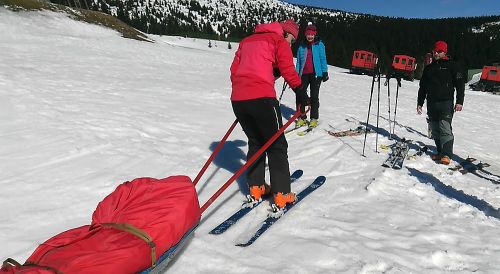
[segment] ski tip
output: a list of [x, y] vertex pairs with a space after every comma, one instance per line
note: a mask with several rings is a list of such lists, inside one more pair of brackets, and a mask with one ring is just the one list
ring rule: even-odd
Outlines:
[[304, 172], [305, 171], [298, 169], [300, 170], [296, 170], [291, 174], [291, 178], [297, 178], [302, 176]]
[[240, 243], [235, 245], [235, 246], [242, 247], [246, 247], [252, 244], [252, 242], [249, 242], [245, 243]]
[[223, 233], [223, 231], [216, 228], [216, 229], [211, 230], [209, 233], [210, 234], [215, 235], [219, 235]]
[[326, 181], [326, 177], [324, 176], [318, 176], [316, 180], [319, 181]]

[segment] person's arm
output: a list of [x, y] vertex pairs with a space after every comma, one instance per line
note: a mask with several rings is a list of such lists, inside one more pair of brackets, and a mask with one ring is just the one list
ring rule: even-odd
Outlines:
[[426, 86], [427, 78], [427, 68], [424, 68], [424, 69], [421, 80], [420, 81], [418, 93], [417, 102], [417, 113], [420, 114], [422, 113], [422, 107], [425, 101], [427, 94], [427, 84]]
[[230, 75], [231, 80], [232, 80], [238, 69], [240, 63], [241, 51], [241, 42], [239, 46], [237, 52], [236, 50], [235, 56], [232, 63], [230, 68], [231, 76]]
[[325, 73], [325, 72], [328, 73], [328, 67], [326, 55], [326, 52], [324, 44], [321, 41], [317, 44], [319, 44], [319, 50], [320, 56], [319, 54], [320, 59], [322, 72]]
[[279, 70], [282, 76], [292, 89], [294, 89], [301, 86], [301, 80], [295, 69], [293, 62], [293, 57], [291, 49], [288, 43], [283, 39], [277, 41], [276, 59]]
[[297, 49], [296, 56], [296, 66], [295, 66], [297, 73], [301, 74], [300, 73], [300, 72], [302, 68], [302, 61], [300, 57], [301, 54], [302, 56], [302, 52], [301, 47], [300, 45]]
[[[454, 68], [452, 71], [453, 73], [452, 77], [453, 85], [456, 90], [456, 111], [461, 111], [462, 106], [464, 101], [465, 86], [465, 82], [464, 75], [459, 67], [455, 63]], [[461, 105], [458, 108], [460, 109], [457, 109], [457, 105]]]

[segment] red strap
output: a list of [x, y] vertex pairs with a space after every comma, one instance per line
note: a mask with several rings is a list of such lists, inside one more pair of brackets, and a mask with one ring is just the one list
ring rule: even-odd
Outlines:
[[[242, 174], [249, 166], [255, 162], [270, 145], [285, 131], [285, 129], [301, 115], [304, 115], [300, 111], [300, 105], [299, 110], [289, 119], [287, 123], [276, 132], [253, 156], [248, 160], [246, 164], [241, 167], [218, 191], [201, 207], [201, 214], [213, 203], [222, 192]], [[306, 112], [306, 114], [309, 110], [309, 107]]]

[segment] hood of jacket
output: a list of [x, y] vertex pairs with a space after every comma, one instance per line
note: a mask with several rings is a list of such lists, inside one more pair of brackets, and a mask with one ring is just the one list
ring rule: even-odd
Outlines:
[[280, 36], [283, 35], [283, 29], [281, 26], [278, 22], [272, 22], [274, 23], [260, 24], [255, 27], [255, 29], [254, 33], [258, 34], [259, 33], [274, 33], [280, 35]]

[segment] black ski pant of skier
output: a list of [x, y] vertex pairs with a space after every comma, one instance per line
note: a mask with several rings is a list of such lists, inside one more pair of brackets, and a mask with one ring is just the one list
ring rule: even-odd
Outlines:
[[[278, 99], [274, 98], [260, 98], [256, 99], [241, 101], [232, 101], [232, 105], [234, 113], [242, 128], [248, 138], [248, 145], [247, 162], [283, 125]], [[291, 192], [290, 172], [287, 152], [288, 146], [285, 136], [282, 133], [274, 142], [247, 170], [247, 181], [249, 186], [259, 186], [265, 184], [265, 172], [266, 156], [269, 162], [270, 181], [272, 193], [281, 192], [285, 194]]]
[[427, 112], [429, 120], [429, 124], [431, 128], [431, 135], [434, 140], [436, 145], [437, 153], [442, 156], [448, 156], [450, 159], [453, 155], [453, 150], [454, 136], [452, 130], [452, 125], [451, 125], [454, 112], [454, 100], [446, 100], [437, 102], [427, 101]]
[[[319, 94], [320, 86], [322, 82], [322, 78], [318, 77], [314, 74], [305, 74], [301, 76], [302, 84], [302, 88], [307, 91], [308, 86], [310, 86], [310, 105], [311, 103], [310, 118], [313, 119], [319, 119]], [[301, 105], [300, 109], [302, 113], [305, 113], [305, 106]], [[296, 105], [299, 106], [299, 100], [296, 96]], [[299, 118], [305, 119], [308, 117], [305, 115]]]

